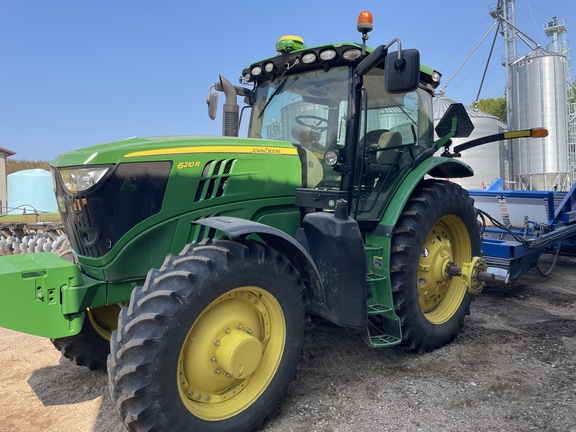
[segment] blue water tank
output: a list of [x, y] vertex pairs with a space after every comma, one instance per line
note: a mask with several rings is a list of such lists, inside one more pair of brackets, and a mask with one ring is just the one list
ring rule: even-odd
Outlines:
[[15, 172], [7, 176], [7, 204], [10, 213], [21, 214], [20, 209], [10, 211], [12, 209], [25, 206], [27, 214], [32, 209], [42, 212], [57, 212], [57, 204], [53, 189], [53, 185], [50, 172], [43, 169], [29, 169]]

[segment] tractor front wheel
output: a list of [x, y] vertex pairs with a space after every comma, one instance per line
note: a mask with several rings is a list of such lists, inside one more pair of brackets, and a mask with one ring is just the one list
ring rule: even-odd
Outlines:
[[113, 330], [117, 328], [118, 318], [120, 307], [115, 305], [110, 305], [86, 310], [86, 316], [81, 331], [77, 335], [54, 339], [51, 339], [52, 344], [59, 350], [64, 357], [69, 359], [80, 366], [85, 366], [92, 370], [106, 370], [107, 357], [110, 352], [110, 338]]
[[129, 307], [121, 311], [118, 331], [113, 334], [108, 364], [110, 393], [117, 410], [129, 431], [169, 430], [174, 431], [249, 431], [259, 426], [287, 391], [288, 385], [295, 377], [297, 365], [301, 362], [307, 314], [303, 288], [297, 271], [286, 258], [270, 248], [257, 242], [241, 240], [220, 240], [206, 245], [186, 249], [178, 256], [168, 256], [161, 269], [149, 271], [145, 286], [134, 289]]
[[422, 182], [409, 199], [393, 232], [390, 266], [390, 272], [395, 310], [401, 322], [402, 340], [400, 347], [421, 352], [430, 351], [453, 340], [462, 328], [465, 316], [469, 313], [473, 296], [459, 277], [452, 277], [447, 274], [447, 266], [454, 264], [460, 267], [465, 263], [470, 263], [473, 257], [480, 255], [480, 235], [473, 203], [467, 192], [458, 185], [447, 181], [426, 180]]

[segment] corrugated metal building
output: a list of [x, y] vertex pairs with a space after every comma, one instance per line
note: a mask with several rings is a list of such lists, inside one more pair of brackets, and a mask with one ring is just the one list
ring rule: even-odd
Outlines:
[[0, 147], [0, 213], [5, 213], [7, 210], [7, 179], [6, 162], [6, 158], [15, 155], [16, 153], [6, 149]]

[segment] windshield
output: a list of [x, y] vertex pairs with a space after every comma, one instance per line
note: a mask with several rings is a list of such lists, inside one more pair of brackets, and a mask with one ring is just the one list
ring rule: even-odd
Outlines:
[[273, 82], [264, 82], [257, 86], [248, 137], [255, 138], [289, 141], [298, 147], [301, 157], [309, 162], [305, 166], [315, 166], [317, 173], [310, 173], [316, 180], [308, 179], [303, 186], [307, 187], [324, 186], [322, 187], [338, 186], [339, 176], [323, 162], [323, 155], [327, 150], [336, 147], [343, 147], [346, 134], [346, 119], [348, 107], [349, 81], [349, 67], [335, 67], [326, 72], [322, 69], [284, 77]]

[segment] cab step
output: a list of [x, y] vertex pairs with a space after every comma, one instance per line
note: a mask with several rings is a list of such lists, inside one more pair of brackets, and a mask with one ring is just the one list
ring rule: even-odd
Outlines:
[[382, 348], [391, 347], [397, 345], [401, 342], [401, 339], [394, 336], [386, 335], [370, 335], [368, 329], [368, 339], [366, 341], [370, 347], [377, 348]]
[[376, 315], [382, 315], [387, 316], [394, 311], [393, 310], [393, 309], [385, 305], [379, 304], [375, 304], [373, 305], [368, 305], [367, 308], [367, 312], [369, 316]]

